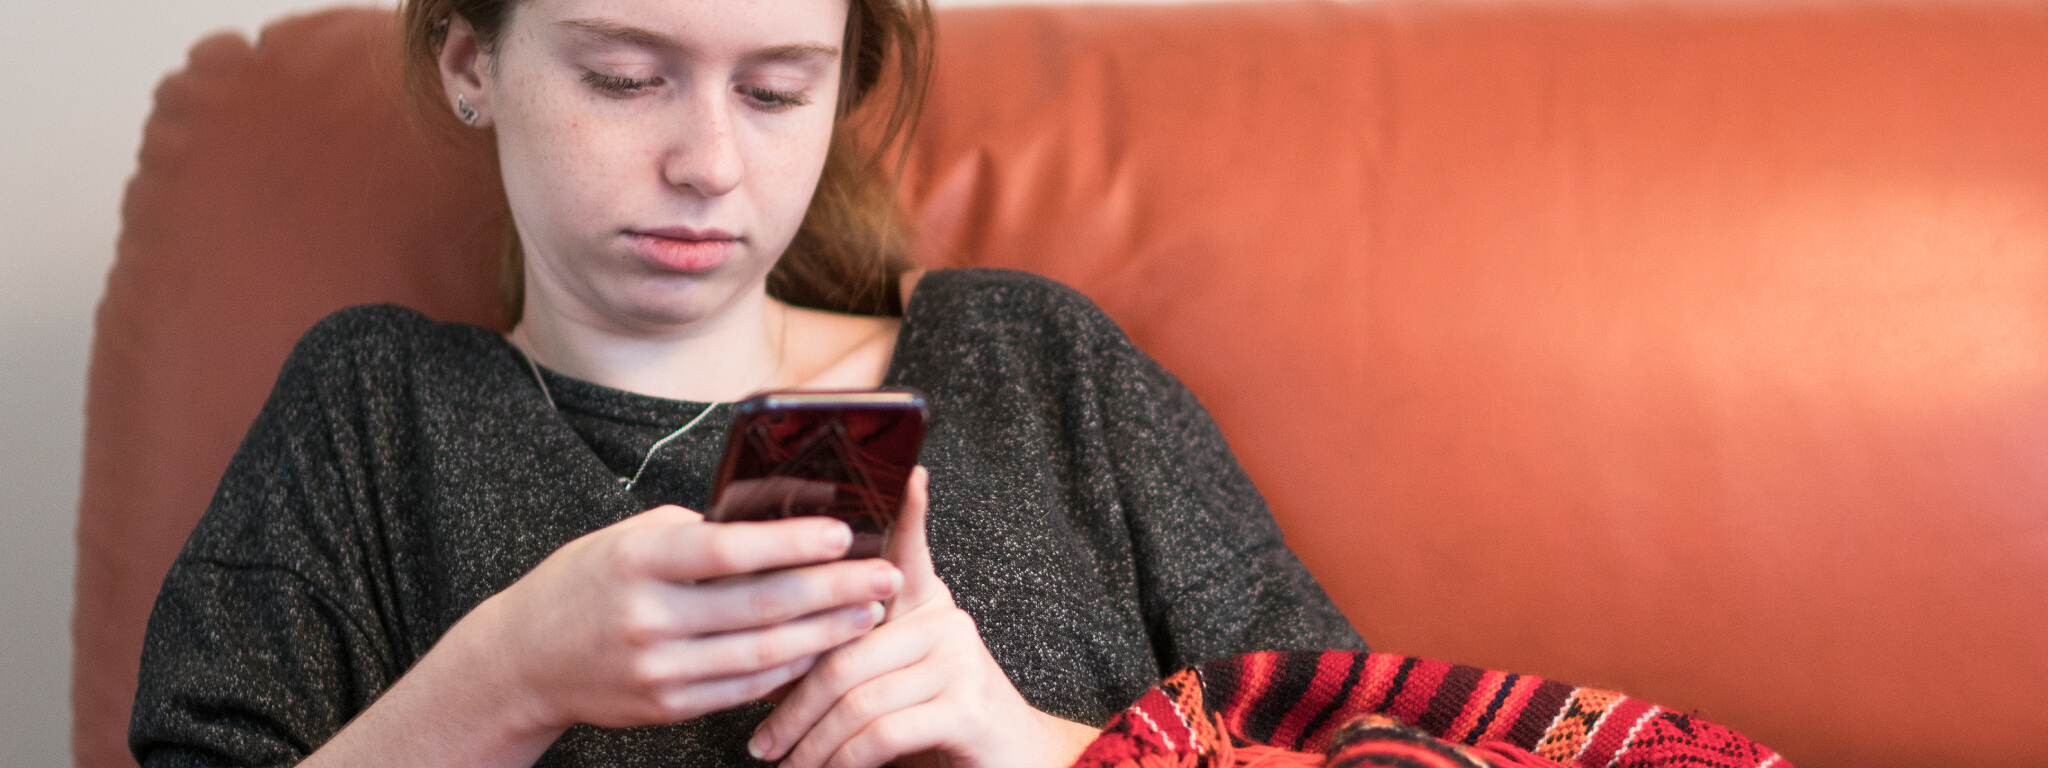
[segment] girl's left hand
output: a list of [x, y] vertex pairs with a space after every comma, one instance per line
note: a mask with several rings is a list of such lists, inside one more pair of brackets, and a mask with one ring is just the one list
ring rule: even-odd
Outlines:
[[1062, 768], [1074, 762], [1098, 730], [1040, 712], [1025, 701], [988, 651], [972, 618], [954, 604], [949, 590], [933, 571], [925, 534], [928, 474], [921, 466], [914, 470], [889, 553], [906, 579], [882, 625], [823, 656], [756, 731], [748, 749], [758, 759], [782, 762], [782, 768], [873, 768], [905, 756], [932, 753], [959, 768]]

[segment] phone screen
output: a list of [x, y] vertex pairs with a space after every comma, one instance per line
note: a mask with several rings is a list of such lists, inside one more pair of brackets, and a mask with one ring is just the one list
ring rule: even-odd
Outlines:
[[757, 395], [741, 402], [715, 482], [712, 510], [706, 518], [722, 522], [775, 519], [801, 515], [828, 515], [845, 521], [855, 534], [847, 558], [880, 557], [885, 550], [924, 436], [927, 409], [923, 395], [907, 390], [835, 392], [779, 392]]

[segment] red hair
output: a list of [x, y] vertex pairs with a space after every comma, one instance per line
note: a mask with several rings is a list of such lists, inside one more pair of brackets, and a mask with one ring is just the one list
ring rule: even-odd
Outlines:
[[[842, 53], [840, 96], [833, 136], [818, 186], [799, 231], [768, 277], [768, 293], [791, 304], [850, 314], [901, 315], [900, 276], [913, 266], [907, 222], [896, 195], [896, 163], [888, 162], [893, 153], [899, 158], [920, 112], [930, 71], [931, 45], [935, 32], [928, 0], [850, 0]], [[399, 10], [406, 81], [423, 118], [451, 129], [458, 126], [446, 105], [436, 61], [450, 17], [460, 15], [474, 30], [484, 51], [493, 48], [513, 12], [516, 0], [405, 0]], [[508, 217], [500, 264], [501, 301], [509, 323], [518, 322], [524, 297], [524, 256]]]

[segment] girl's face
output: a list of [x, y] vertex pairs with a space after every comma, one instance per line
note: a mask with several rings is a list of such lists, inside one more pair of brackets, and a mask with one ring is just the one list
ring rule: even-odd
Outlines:
[[569, 314], [623, 332], [657, 333], [710, 318], [763, 288], [766, 275], [791, 241], [816, 189], [833, 129], [848, 0], [526, 0], [518, 4], [491, 54], [478, 54], [471, 103], [495, 129], [504, 182], [527, 262], [528, 308]]

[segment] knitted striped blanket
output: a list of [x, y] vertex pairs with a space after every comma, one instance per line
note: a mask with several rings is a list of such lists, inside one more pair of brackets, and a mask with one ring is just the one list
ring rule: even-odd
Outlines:
[[1609, 691], [1584, 688], [1528, 676], [1390, 654], [1343, 652], [1266, 652], [1220, 660], [1174, 674], [1114, 718], [1073, 768], [1362, 768], [1369, 765], [1426, 768], [1791, 768], [1779, 755], [1730, 729]]

